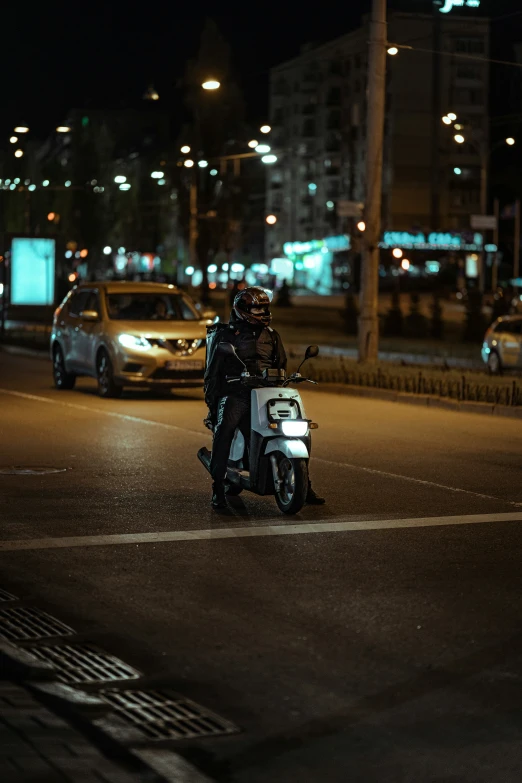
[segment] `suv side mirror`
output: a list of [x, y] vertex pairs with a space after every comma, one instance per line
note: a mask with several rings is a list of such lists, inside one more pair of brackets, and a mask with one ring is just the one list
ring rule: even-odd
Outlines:
[[307, 347], [305, 354], [305, 360], [306, 360], [317, 357], [319, 353], [319, 347], [316, 345], [311, 345]]
[[92, 322], [100, 320], [99, 319], [99, 314], [97, 311], [91, 310], [85, 310], [80, 313], [80, 316], [83, 320]]

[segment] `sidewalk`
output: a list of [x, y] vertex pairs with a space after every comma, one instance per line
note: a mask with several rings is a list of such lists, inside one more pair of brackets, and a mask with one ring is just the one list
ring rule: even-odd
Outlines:
[[109, 760], [81, 734], [74, 728], [34, 699], [24, 687], [0, 680], [0, 777], [4, 783], [134, 783], [159, 780], [154, 774], [132, 772], [127, 770], [120, 764]]

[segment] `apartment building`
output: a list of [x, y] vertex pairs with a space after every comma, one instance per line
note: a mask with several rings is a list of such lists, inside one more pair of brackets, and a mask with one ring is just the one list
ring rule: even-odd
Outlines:
[[[489, 147], [488, 85], [489, 71], [487, 63], [480, 60], [489, 55], [489, 21], [469, 9], [449, 14], [427, 14], [394, 12], [389, 16], [388, 42], [409, 47], [388, 58], [383, 186], [383, 231], [464, 231], [470, 228], [470, 215], [480, 211], [480, 173]], [[341, 217], [340, 201], [364, 202], [369, 21], [366, 17], [359, 28], [324, 45], [304, 47], [300, 56], [271, 69], [270, 101], [273, 149], [278, 151], [278, 161], [267, 174], [267, 213], [276, 214], [278, 221], [266, 231], [266, 256], [280, 255], [285, 242], [299, 242], [352, 232], [354, 220]], [[459, 130], [440, 121], [448, 112], [457, 115], [457, 124], [464, 127], [466, 142], [460, 145], [453, 139]]]

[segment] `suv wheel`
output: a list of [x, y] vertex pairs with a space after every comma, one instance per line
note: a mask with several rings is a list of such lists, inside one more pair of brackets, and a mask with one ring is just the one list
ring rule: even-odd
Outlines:
[[502, 373], [502, 366], [499, 355], [497, 351], [492, 350], [488, 357], [487, 365], [489, 373], [493, 375], [498, 375]]
[[97, 363], [97, 376], [99, 396], [106, 398], [117, 398], [121, 397], [123, 387], [115, 382], [114, 377], [112, 364], [108, 354], [104, 349], [98, 354]]
[[64, 354], [60, 346], [56, 345], [53, 351], [53, 375], [55, 387], [59, 390], [68, 390], [73, 389], [76, 381], [76, 374], [67, 372], [65, 364]]

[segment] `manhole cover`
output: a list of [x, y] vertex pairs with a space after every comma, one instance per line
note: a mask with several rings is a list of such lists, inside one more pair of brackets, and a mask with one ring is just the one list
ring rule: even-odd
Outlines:
[[65, 645], [63, 646], [44, 646], [32, 648], [31, 653], [40, 660], [48, 663], [55, 667], [57, 679], [66, 683], [92, 683], [140, 678], [140, 672], [125, 663], [119, 659], [89, 645]]
[[45, 612], [38, 609], [17, 607], [0, 610], [0, 638], [12, 641], [32, 640], [51, 637], [69, 635], [75, 633], [73, 629]]
[[168, 691], [123, 691], [113, 689], [99, 691], [98, 696], [106, 701], [126, 723], [140, 729], [147, 738], [152, 740], [175, 739], [186, 739], [198, 737], [223, 735], [239, 732], [238, 727], [198, 704]]
[[0, 602], [5, 602], [17, 600], [17, 597], [4, 590], [0, 589]]
[[66, 472], [68, 468], [61, 468], [46, 466], [5, 466], [0, 468], [0, 474], [11, 475], [40, 475]]

